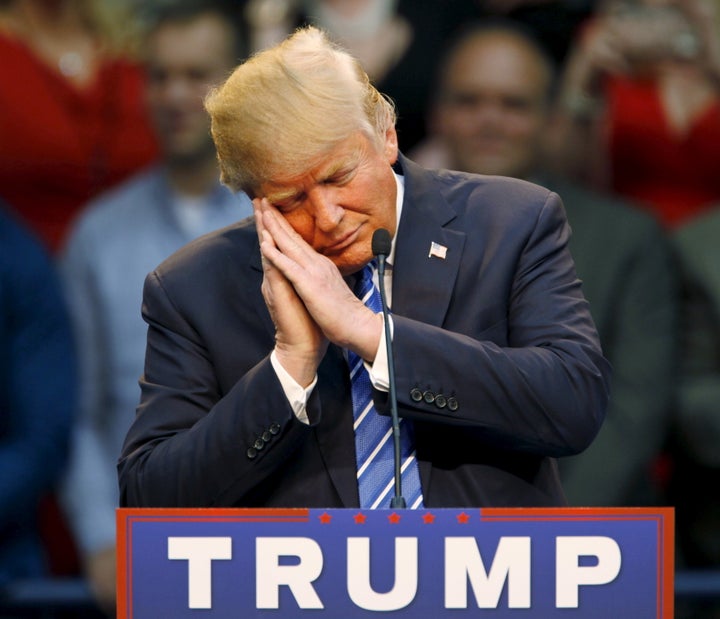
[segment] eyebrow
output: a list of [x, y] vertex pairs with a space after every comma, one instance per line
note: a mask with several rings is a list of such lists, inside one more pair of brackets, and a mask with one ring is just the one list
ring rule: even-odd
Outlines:
[[290, 199], [292, 199], [302, 194], [302, 191], [298, 191], [293, 188], [289, 188], [285, 190], [279, 189], [276, 191], [270, 191], [265, 194], [266, 199], [270, 202], [273, 203], [281, 202]]
[[[353, 154], [345, 157], [337, 161], [333, 161], [329, 163], [327, 168], [318, 175], [316, 182], [322, 182], [335, 176], [340, 173], [344, 174], [354, 170], [358, 163], [358, 158]], [[303, 189], [299, 191], [294, 187], [285, 188], [280, 187], [277, 189], [270, 189], [264, 196], [272, 203], [277, 203], [296, 198], [304, 193]]]

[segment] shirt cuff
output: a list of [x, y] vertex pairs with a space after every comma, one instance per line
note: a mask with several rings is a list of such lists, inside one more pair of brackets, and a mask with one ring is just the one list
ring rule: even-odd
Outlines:
[[[370, 380], [374, 388], [385, 392], [389, 391], [389, 369], [384, 324], [377, 352], [373, 363], [364, 362], [369, 375]], [[388, 315], [390, 335], [392, 339], [394, 328], [392, 317]]]
[[309, 424], [309, 419], [307, 413], [307, 402], [317, 382], [317, 375], [309, 386], [304, 388], [298, 383], [294, 379], [283, 367], [277, 359], [276, 353], [273, 349], [270, 358], [271, 363], [280, 382], [286, 397], [297, 419], [304, 424]]

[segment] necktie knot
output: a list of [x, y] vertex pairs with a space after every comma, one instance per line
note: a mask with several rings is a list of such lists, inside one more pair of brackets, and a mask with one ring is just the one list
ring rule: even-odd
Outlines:
[[362, 268], [358, 273], [354, 288], [354, 292], [358, 298], [362, 299], [366, 296], [367, 292], [373, 288], [374, 284], [373, 280], [374, 274], [377, 269], [377, 262], [374, 258]]
[[369, 308], [376, 313], [382, 312], [382, 304], [380, 294], [378, 289], [374, 282], [374, 274], [377, 268], [377, 260], [373, 260], [365, 265], [358, 275], [354, 288], [355, 295]]

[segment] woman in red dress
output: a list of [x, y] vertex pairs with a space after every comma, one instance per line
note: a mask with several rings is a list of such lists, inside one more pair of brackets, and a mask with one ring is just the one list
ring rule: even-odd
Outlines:
[[117, 183], [155, 159], [158, 149], [143, 107], [143, 71], [132, 59], [130, 41], [118, 35], [132, 31], [133, 21], [106, 20], [99, 8], [105, 3], [88, 0], [11, 0], [0, 5], [0, 181], [0, 197], [9, 203], [29, 224], [53, 252], [60, 248], [70, 222], [91, 197]]
[[561, 88], [561, 101], [564, 105], [562, 149], [564, 169], [647, 207], [670, 229], [678, 226], [720, 200], [720, 176], [717, 165], [720, 158], [720, 38], [714, 0], [671, 0], [661, 4], [654, 0], [630, 4], [612, 0], [586, 27], [568, 60]]

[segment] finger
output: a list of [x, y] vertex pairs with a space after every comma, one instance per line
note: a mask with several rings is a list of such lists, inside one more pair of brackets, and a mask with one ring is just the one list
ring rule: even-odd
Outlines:
[[262, 247], [267, 246], [274, 247], [274, 241], [264, 225], [262, 204], [264, 199], [262, 198], [255, 198], [253, 201], [253, 206], [255, 217], [255, 225], [261, 252], [261, 257], [263, 266], [266, 270], [268, 266], [267, 259], [267, 252]]
[[304, 240], [304, 238], [297, 232], [293, 228], [284, 216], [274, 207], [268, 203], [267, 205], [263, 205], [263, 218], [264, 226], [269, 230], [272, 235], [276, 245], [280, 251], [300, 263], [313, 259], [317, 254], [314, 248]]

